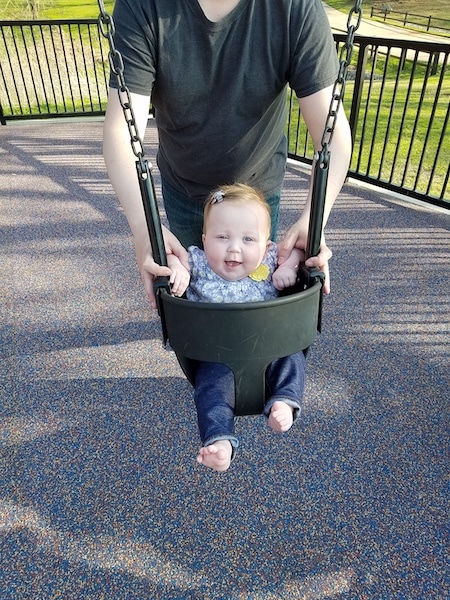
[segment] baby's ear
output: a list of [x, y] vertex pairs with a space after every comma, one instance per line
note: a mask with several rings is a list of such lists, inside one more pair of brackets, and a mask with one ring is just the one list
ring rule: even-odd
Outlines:
[[204, 243], [205, 239], [205, 233], [203, 233], [202, 236], [202, 243]]

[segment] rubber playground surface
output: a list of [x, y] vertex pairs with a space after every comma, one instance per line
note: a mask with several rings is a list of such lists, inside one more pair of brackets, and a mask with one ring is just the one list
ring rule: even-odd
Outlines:
[[[448, 415], [450, 380], [450, 214], [396, 201], [381, 192], [348, 183], [336, 203], [326, 231], [332, 251], [332, 293], [324, 302], [323, 331], [309, 353], [306, 393], [302, 417], [286, 435], [273, 434], [261, 416], [241, 418], [236, 426], [241, 446], [228, 472], [219, 474], [203, 468], [194, 461], [199, 444], [191, 389], [171, 352], [162, 348], [159, 322], [145, 300], [135, 263], [131, 235], [108, 182], [101, 154], [101, 121], [29, 122], [0, 128], [0, 184], [2, 203], [2, 370], [0, 420], [0, 599], [126, 600], [316, 600], [445, 599], [449, 597], [448, 531]], [[280, 234], [293, 222], [305, 198], [307, 177], [302, 168], [289, 164], [285, 183]], [[147, 148], [153, 158], [156, 134], [151, 123]]]

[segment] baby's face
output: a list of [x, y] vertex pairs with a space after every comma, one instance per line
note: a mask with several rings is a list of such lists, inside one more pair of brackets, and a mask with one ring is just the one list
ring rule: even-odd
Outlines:
[[266, 252], [269, 242], [267, 238], [268, 224], [268, 216], [264, 208], [256, 203], [238, 204], [224, 201], [213, 205], [208, 216], [203, 237], [204, 250], [209, 264], [215, 273], [224, 279], [230, 281], [236, 281], [248, 276], [259, 266]]

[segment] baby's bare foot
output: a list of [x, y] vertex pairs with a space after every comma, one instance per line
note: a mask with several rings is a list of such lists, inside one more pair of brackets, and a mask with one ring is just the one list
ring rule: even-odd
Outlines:
[[274, 431], [279, 432], [285, 432], [289, 430], [293, 423], [293, 407], [282, 401], [275, 401], [271, 409], [268, 419], [268, 424]]
[[225, 471], [229, 468], [232, 455], [232, 446], [229, 440], [218, 440], [207, 446], [200, 448], [197, 458], [197, 462], [205, 466], [220, 472]]

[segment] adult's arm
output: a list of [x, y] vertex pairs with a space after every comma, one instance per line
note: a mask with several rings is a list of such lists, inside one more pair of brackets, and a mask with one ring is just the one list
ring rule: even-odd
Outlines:
[[[103, 155], [110, 180], [117, 197], [124, 211], [134, 238], [137, 263], [146, 293], [153, 308], [157, 308], [153, 290], [153, 281], [156, 276], [163, 276], [171, 274], [170, 268], [157, 265], [153, 259], [149, 237], [136, 169], [136, 158], [132, 150], [129, 131], [120, 102], [117, 90], [110, 88], [108, 102], [103, 131]], [[150, 100], [149, 96], [130, 93], [138, 134], [143, 140], [148, 117]], [[175, 254], [187, 268], [187, 253], [175, 236], [163, 226], [163, 233], [167, 254]]]
[[[351, 134], [349, 125], [342, 106], [338, 112], [333, 138], [329, 148], [331, 152], [325, 206], [323, 227], [325, 227], [334, 202], [344, 183], [348, 171], [351, 155]], [[304, 119], [316, 150], [320, 150], [323, 133], [329, 110], [333, 86], [330, 86], [312, 95], [299, 99], [300, 110]], [[281, 265], [294, 247], [306, 250], [311, 202], [313, 176], [311, 180], [306, 204], [299, 219], [289, 230], [284, 239], [279, 245], [279, 261]], [[331, 250], [326, 246], [324, 234], [322, 240], [319, 254], [315, 257], [309, 257], [305, 264], [309, 267], [316, 267], [325, 273], [324, 293], [330, 293], [330, 287], [328, 261], [331, 257]]]

